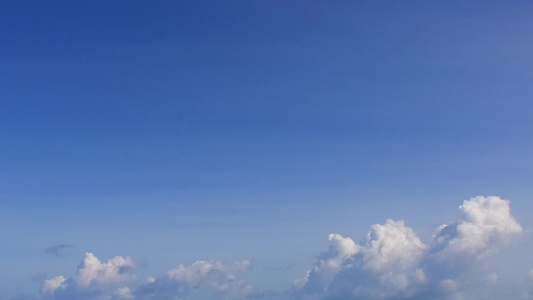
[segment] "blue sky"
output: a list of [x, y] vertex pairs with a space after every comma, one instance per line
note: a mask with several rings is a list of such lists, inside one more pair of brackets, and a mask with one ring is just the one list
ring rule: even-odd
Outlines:
[[[252, 269], [246, 275], [257, 289], [286, 290], [314, 264], [321, 253], [327, 250], [327, 234], [336, 233], [362, 240], [372, 224], [403, 219], [428, 244], [436, 226], [456, 220], [458, 205], [477, 195], [494, 195], [511, 200], [512, 212], [525, 231], [531, 227], [533, 164], [533, 117], [533, 71], [533, 5], [526, 2], [473, 2], [311, 1], [8, 1], [0, 3], [0, 138], [0, 241], [0, 300], [38, 293], [43, 281], [57, 275], [72, 276], [87, 251], [106, 261], [114, 256], [130, 256], [136, 262], [137, 277], [158, 276], [180, 263], [190, 264], [198, 260], [229, 261], [250, 260]], [[57, 245], [69, 245], [67, 254], [58, 257], [44, 250]]]

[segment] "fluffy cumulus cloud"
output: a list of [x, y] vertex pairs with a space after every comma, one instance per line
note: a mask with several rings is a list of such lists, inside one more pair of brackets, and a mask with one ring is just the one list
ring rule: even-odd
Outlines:
[[[344, 243], [331, 243], [332, 237], [337, 235], [330, 235], [330, 249], [324, 256], [307, 274], [305, 278], [300, 281], [300, 285], [295, 287], [293, 294], [303, 298], [316, 298], [329, 297], [349, 299], [353, 298], [362, 299], [407, 296], [414, 294], [418, 286], [426, 281], [423, 270], [418, 267], [419, 262], [426, 250], [425, 246], [411, 228], [407, 227], [403, 221], [388, 220], [385, 224], [377, 224], [371, 227], [366, 239], [362, 245], [358, 245], [348, 238], [344, 238]], [[323, 272], [324, 268], [327, 272]]]
[[[466, 201], [459, 208], [460, 214], [458, 220], [449, 224], [439, 226], [436, 230], [427, 253], [421, 264], [429, 279], [426, 288], [426, 296], [434, 297], [443, 295], [450, 299], [461, 299], [480, 298], [482, 293], [488, 293], [492, 290], [496, 294], [499, 275], [491, 269], [489, 263], [494, 256], [513, 240], [520, 236], [524, 232], [521, 226], [511, 214], [509, 201], [496, 197], [485, 197], [479, 196]], [[494, 299], [493, 296], [486, 296], [486, 299]]]
[[73, 298], [80, 299], [106, 299], [105, 294], [106, 288], [121, 284], [125, 284], [134, 281], [136, 277], [132, 272], [135, 266], [131, 258], [117, 256], [104, 263], [91, 253], [86, 253], [84, 259], [80, 265], [75, 275], [66, 280], [63, 276], [58, 276], [52, 279], [45, 281], [41, 289], [41, 296], [45, 299], [69, 299]]
[[[149, 277], [140, 284], [133, 273], [135, 266], [130, 258], [117, 256], [104, 263], [90, 253], [86, 254], [75, 275], [69, 278], [59, 276], [43, 281], [39, 299], [150, 300], [207, 299], [284, 299], [297, 300], [340, 299], [499, 299], [508, 298], [533, 299], [531, 290], [501, 289], [501, 282], [506, 281], [505, 274], [499, 274], [490, 262], [511, 242], [523, 232], [522, 226], [512, 217], [509, 201], [496, 197], [476, 197], [464, 202], [459, 208], [459, 218], [454, 222], [438, 227], [427, 246], [404, 221], [388, 220], [384, 223], [371, 226], [366, 238], [360, 243], [338, 234], [329, 234], [328, 239], [329, 248], [319, 256], [315, 264], [285, 292], [257, 292], [244, 278], [251, 265], [247, 260], [226, 264], [216, 261], [198, 261], [190, 265], [179, 265], [158, 277]], [[533, 270], [526, 275], [533, 283]]]
[[130, 272], [135, 266], [131, 259], [129, 257], [125, 258], [118, 256], [111, 259], [106, 263], [102, 263], [91, 253], [86, 253], [85, 259], [80, 266], [77, 274], [74, 279], [79, 287], [87, 287], [94, 283], [99, 284], [113, 284], [125, 282], [135, 278]]
[[442, 225], [437, 229], [434, 240], [434, 251], [443, 259], [455, 258], [457, 255], [466, 256], [472, 256], [481, 259], [497, 250], [503, 245], [507, 243], [517, 234], [523, 231], [521, 225], [512, 217], [508, 200], [503, 200], [498, 197], [482, 197], [480, 196], [464, 202], [460, 207], [461, 216], [459, 220], [449, 225]]
[[[433, 239], [428, 246], [423, 243], [411, 228], [405, 225], [404, 221], [387, 220], [385, 224], [372, 225], [365, 241], [358, 245], [354, 243], [331, 243], [330, 235], [330, 249], [302, 279], [298, 280], [291, 292], [296, 298], [309, 299], [476, 299], [475, 294], [498, 283], [498, 274], [487, 269], [486, 261], [524, 230], [511, 214], [509, 202], [498, 197], [483, 197], [479, 196], [466, 201], [459, 207], [460, 215], [457, 221], [438, 227]], [[343, 240], [352, 241], [348, 238], [338, 237]]]
[[297, 289], [302, 289], [309, 293], [319, 293], [323, 291], [323, 289], [329, 285], [339, 271], [346, 266], [346, 261], [351, 257], [359, 252], [360, 248], [351, 238], [345, 238], [338, 234], [330, 234], [328, 238], [329, 242], [329, 251], [321, 255], [319, 260], [315, 266], [305, 274], [304, 278], [298, 279], [294, 282], [294, 287]]

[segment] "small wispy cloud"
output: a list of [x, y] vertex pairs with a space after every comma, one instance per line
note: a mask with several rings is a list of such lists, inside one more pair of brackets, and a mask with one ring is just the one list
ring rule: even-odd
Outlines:
[[57, 257], [63, 257], [71, 255], [71, 252], [74, 247], [74, 246], [66, 244], [59, 244], [46, 248], [45, 251], [47, 253], [53, 255]]

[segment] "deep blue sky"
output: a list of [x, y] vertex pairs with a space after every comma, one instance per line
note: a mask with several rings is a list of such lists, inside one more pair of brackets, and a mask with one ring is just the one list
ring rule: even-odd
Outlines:
[[[157, 274], [180, 262], [189, 263], [197, 259], [252, 259], [259, 282], [288, 280], [311, 264], [330, 231], [362, 237], [370, 225], [390, 217], [407, 220], [423, 237], [430, 237], [433, 227], [449, 220], [462, 200], [478, 195], [497, 195], [511, 200], [517, 216], [524, 223], [533, 210], [530, 198], [533, 193], [533, 101], [533, 6], [530, 2], [388, 1], [5, 1], [0, 2], [0, 241], [0, 288], [7, 297], [40, 286], [32, 276], [70, 274], [86, 250], [104, 258], [128, 254], [141, 261], [147, 274]], [[59, 244], [74, 245], [73, 255], [59, 259], [44, 252], [47, 247]]]

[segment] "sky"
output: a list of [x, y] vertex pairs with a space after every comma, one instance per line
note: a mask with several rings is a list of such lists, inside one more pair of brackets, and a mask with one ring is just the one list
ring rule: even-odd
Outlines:
[[533, 196], [533, 101], [533, 4], [526, 1], [201, 1], [82, 0], [78, 1], [0, 0], [0, 300], [301, 299], [533, 299], [533, 260], [530, 256]]

